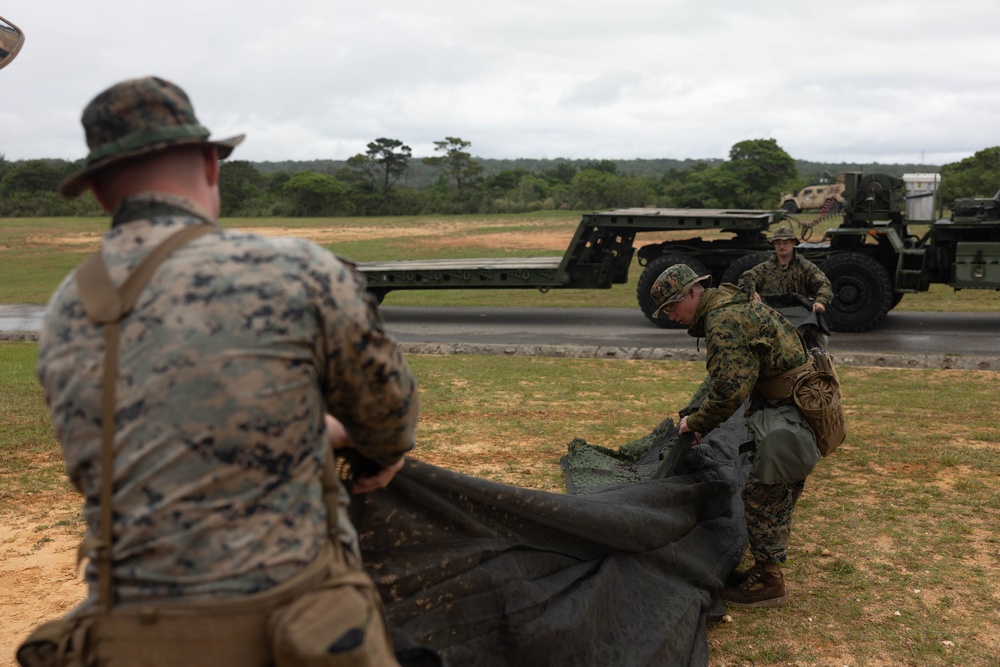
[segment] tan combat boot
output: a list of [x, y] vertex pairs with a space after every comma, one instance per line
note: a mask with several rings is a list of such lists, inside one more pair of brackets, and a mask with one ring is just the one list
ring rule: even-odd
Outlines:
[[771, 564], [756, 564], [738, 586], [730, 588], [724, 588], [720, 597], [731, 606], [740, 607], [777, 607], [784, 606], [787, 600], [782, 572], [779, 563]]

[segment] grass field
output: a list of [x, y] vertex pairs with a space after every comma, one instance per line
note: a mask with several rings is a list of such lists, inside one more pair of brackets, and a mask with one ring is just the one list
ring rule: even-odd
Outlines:
[[[841, 368], [850, 433], [844, 447], [816, 467], [796, 512], [787, 575], [791, 603], [779, 610], [742, 610], [709, 630], [712, 667], [771, 665], [877, 667], [1000, 664], [1000, 424], [1000, 372]], [[612, 449], [649, 432], [662, 418], [677, 414], [704, 376], [704, 366], [690, 362], [412, 355], [409, 360], [420, 384], [423, 408], [415, 456], [434, 464], [513, 485], [563, 492], [564, 484], [558, 460], [574, 436]], [[33, 370], [37, 349], [34, 343], [0, 343], [0, 526], [0, 623], [9, 635], [30, 622], [17, 615], [24, 604], [67, 605], [83, 594], [78, 580], [49, 585], [56, 572], [72, 572], [71, 549], [57, 567], [44, 560], [53, 544], [82, 535], [77, 498], [69, 489]], [[315, 237], [336, 252], [362, 260], [443, 256], [494, 256], [486, 253], [561, 254], [580, 216], [566, 213], [541, 216], [486, 216], [454, 218], [226, 221], [227, 225]], [[0, 221], [0, 259], [6, 267], [0, 302], [43, 303], [62, 276], [95, 246], [105, 223], [98, 220]], [[478, 305], [634, 307], [634, 273], [631, 285], [580, 294], [488, 293], [450, 291], [390, 295], [388, 303], [434, 304], [437, 298]], [[942, 291], [905, 297], [900, 307], [921, 310], [996, 310], [995, 293]]]
[[[431, 216], [376, 218], [271, 219], [267, 218], [223, 219], [223, 226], [270, 234], [301, 236], [314, 240], [337, 254], [358, 261], [500, 257], [561, 256], [569, 244], [582, 215], [578, 212], [549, 211], [514, 215]], [[4, 267], [5, 279], [0, 285], [0, 303], [45, 303], [63, 277], [97, 247], [108, 222], [102, 218], [29, 218], [21, 219], [0, 219], [0, 261]], [[422, 290], [391, 292], [386, 298], [386, 305], [440, 306], [581, 307], [637, 308], [636, 283], [642, 269], [634, 259], [628, 282], [605, 290], [555, 290], [544, 294], [532, 289], [490, 290]], [[896, 308], [903, 311], [984, 312], [1000, 309], [1000, 302], [995, 291], [969, 290], [956, 291], [945, 285], [932, 285], [930, 291], [906, 295]], [[639, 234], [635, 247], [672, 238], [686, 238], [690, 232], [672, 232], [659, 235]], [[813, 238], [821, 238], [823, 230], [834, 223], [829, 220], [816, 227]], [[707, 232], [705, 238], [719, 237], [720, 232]]]

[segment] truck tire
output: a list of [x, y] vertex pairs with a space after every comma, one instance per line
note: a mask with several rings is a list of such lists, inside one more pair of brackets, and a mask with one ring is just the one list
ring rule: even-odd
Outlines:
[[772, 253], [762, 252], [758, 252], [741, 256], [732, 262], [722, 275], [722, 283], [727, 283], [738, 284], [740, 278], [744, 272], [769, 259]]
[[787, 200], [782, 203], [781, 207], [785, 212], [796, 214], [801, 212], [798, 206], [794, 200]]
[[708, 270], [702, 262], [683, 253], [667, 252], [649, 261], [639, 277], [637, 285], [637, 298], [640, 308], [649, 321], [658, 326], [665, 329], [681, 329], [686, 327], [669, 319], [666, 315], [658, 318], [651, 317], [657, 308], [650, 295], [650, 291], [657, 278], [666, 269], [675, 264], [686, 264], [699, 276], [710, 275]]
[[834, 298], [826, 311], [827, 322], [834, 332], [865, 332], [874, 328], [882, 321], [893, 305], [894, 294], [892, 282], [887, 270], [873, 258], [861, 253], [849, 252], [830, 256], [822, 263], [821, 268], [831, 283]]

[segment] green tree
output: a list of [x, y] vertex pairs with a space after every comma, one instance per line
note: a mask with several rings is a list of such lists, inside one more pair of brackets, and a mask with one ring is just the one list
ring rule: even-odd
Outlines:
[[390, 198], [394, 186], [407, 171], [412, 153], [411, 148], [398, 139], [379, 138], [367, 145], [367, 152], [358, 154], [347, 160], [348, 166], [362, 174], [363, 180], [374, 193], [378, 193], [383, 204]]
[[244, 216], [259, 214], [269, 203], [267, 195], [268, 177], [260, 173], [251, 162], [240, 160], [226, 160], [220, 163], [219, 185], [220, 189], [222, 216], [230, 217], [240, 215]]
[[66, 164], [58, 165], [46, 160], [35, 159], [17, 162], [5, 170], [0, 190], [6, 197], [18, 192], [31, 194], [45, 192], [56, 193], [60, 184], [73, 169], [72, 165]]
[[729, 161], [719, 167], [729, 178], [724, 180], [725, 186], [730, 192], [719, 193], [722, 199], [730, 201], [729, 206], [744, 208], [772, 208], [784, 189], [797, 178], [797, 171], [794, 159], [778, 145], [775, 139], [756, 139], [739, 142], [731, 148]]
[[732, 205], [722, 198], [734, 188], [728, 173], [724, 173], [720, 167], [713, 166], [705, 162], [700, 162], [688, 169], [671, 168], [665, 175], [663, 181], [663, 191], [667, 206], [685, 208], [724, 208]]
[[589, 170], [601, 172], [614, 175], [617, 174], [617, 165], [613, 160], [602, 160], [589, 162], [583, 165], [582, 170]]
[[336, 179], [329, 175], [312, 172], [298, 172], [291, 175], [281, 187], [286, 202], [290, 208], [289, 215], [301, 217], [311, 217], [330, 216], [349, 213], [350, 207], [344, 186]]
[[502, 171], [485, 178], [485, 186], [492, 191], [497, 190], [506, 193], [515, 189], [522, 178], [531, 174], [528, 170], [521, 168], [515, 168]]
[[593, 210], [608, 207], [608, 193], [611, 188], [611, 182], [614, 177], [605, 172], [594, 170], [586, 169], [577, 173], [572, 180], [570, 186], [573, 208]]
[[542, 175], [552, 183], [561, 183], [569, 185], [577, 173], [577, 168], [570, 162], [561, 161], [549, 169], [543, 170]]
[[454, 183], [460, 197], [466, 195], [469, 189], [479, 184], [483, 168], [465, 149], [472, 143], [456, 137], [447, 137], [442, 141], [435, 141], [435, 151], [444, 152], [443, 156], [423, 158], [422, 163], [442, 169], [447, 178]]
[[994, 196], [1000, 188], [1000, 146], [984, 149], [958, 162], [946, 164], [941, 167], [941, 186], [939, 192], [942, 202], [949, 202], [959, 197], [985, 198]]

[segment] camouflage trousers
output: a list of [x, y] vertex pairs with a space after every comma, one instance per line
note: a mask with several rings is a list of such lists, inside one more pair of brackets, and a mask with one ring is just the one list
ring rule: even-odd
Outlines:
[[750, 551], [757, 564], [785, 563], [790, 535], [793, 510], [804, 488], [805, 480], [781, 484], [764, 484], [761, 480], [751, 473], [743, 490], [744, 514], [748, 532]]

